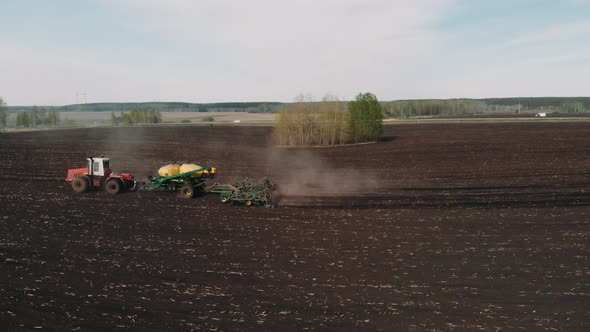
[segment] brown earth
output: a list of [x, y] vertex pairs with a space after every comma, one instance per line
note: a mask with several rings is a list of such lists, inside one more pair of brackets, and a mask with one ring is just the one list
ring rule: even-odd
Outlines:
[[[323, 149], [272, 149], [269, 128], [215, 127], [104, 128], [3, 134], [0, 140], [0, 330], [134, 330], [138, 331], [231, 330], [482, 330], [487, 331], [528, 330], [590, 330], [590, 126], [583, 123], [506, 123], [502, 124], [443, 124], [386, 126], [385, 139], [374, 144]], [[219, 182], [231, 182], [245, 176], [278, 176], [284, 197], [278, 209], [225, 205], [211, 195], [183, 201], [170, 192], [135, 192], [112, 196], [100, 191], [77, 195], [63, 181], [67, 167], [83, 167], [86, 156], [110, 155], [114, 171], [128, 171], [145, 178], [166, 161], [189, 160], [219, 168]]]

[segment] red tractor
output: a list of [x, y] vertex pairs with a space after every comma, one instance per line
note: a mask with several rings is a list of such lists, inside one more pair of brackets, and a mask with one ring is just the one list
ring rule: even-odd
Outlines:
[[125, 190], [136, 190], [137, 184], [133, 175], [124, 173], [120, 174], [114, 174], [110, 168], [110, 162], [109, 158], [94, 158], [87, 158], [88, 166], [84, 168], [69, 169], [67, 173], [66, 181], [71, 183], [73, 190], [79, 193], [85, 192], [93, 188], [100, 188], [104, 187], [105, 191], [111, 194], [117, 194]]

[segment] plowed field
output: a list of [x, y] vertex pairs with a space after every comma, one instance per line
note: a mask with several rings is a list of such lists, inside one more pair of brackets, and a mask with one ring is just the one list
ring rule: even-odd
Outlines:
[[[0, 330], [134, 330], [138, 331], [241, 330], [480, 330], [487, 331], [528, 330], [590, 330], [590, 125], [573, 123], [438, 124], [386, 126], [384, 140], [372, 144], [334, 148], [296, 149], [273, 148], [269, 127], [196, 127], [104, 128], [0, 134]], [[84, 167], [85, 157], [107, 155], [115, 172], [130, 172], [143, 179], [167, 161], [188, 160], [218, 168], [218, 181], [227, 184], [245, 177], [277, 176], [284, 196], [278, 209], [223, 204], [213, 194], [184, 201], [171, 192], [132, 192], [113, 196], [101, 191], [77, 194], [63, 181], [67, 168]]]

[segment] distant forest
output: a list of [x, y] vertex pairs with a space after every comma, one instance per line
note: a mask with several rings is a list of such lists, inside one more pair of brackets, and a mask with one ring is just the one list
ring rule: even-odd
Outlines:
[[403, 118], [421, 116], [436, 116], [440, 115], [449, 116], [462, 116], [466, 115], [511, 113], [515, 114], [537, 112], [560, 113], [586, 113], [590, 108], [590, 97], [517, 97], [513, 98], [462, 99], [456, 99], [410, 100], [403, 100], [386, 102], [382, 102], [386, 117]]
[[[513, 113], [537, 111], [544, 111], [556, 113], [584, 113], [590, 111], [590, 97], [516, 97], [512, 98], [458, 99], [407, 100], [387, 101], [381, 103], [387, 117], [399, 117], [476, 114], [505, 112]], [[161, 102], [147, 102], [143, 103], [93, 103], [59, 106], [45, 106], [47, 110], [66, 112], [74, 111], [79, 112], [89, 111], [100, 112], [128, 112], [138, 108], [162, 112], [238, 112], [261, 113], [273, 113], [281, 111], [293, 103], [267, 102], [246, 102], [210, 103]], [[27, 111], [31, 110], [31, 106], [8, 106], [9, 111], [14, 112]]]
[[[175, 102], [144, 102], [140, 103], [93, 103], [79, 104], [60, 106], [47, 106], [46, 108], [64, 112], [83, 112], [87, 111], [98, 112], [122, 112], [131, 111], [135, 109], [147, 109], [162, 112], [239, 112], [262, 113], [271, 113], [280, 111], [283, 107], [283, 104], [278, 102], [242, 102], [220, 103], [197, 103]], [[32, 106], [9, 106], [9, 111], [23, 111], [30, 110]]]

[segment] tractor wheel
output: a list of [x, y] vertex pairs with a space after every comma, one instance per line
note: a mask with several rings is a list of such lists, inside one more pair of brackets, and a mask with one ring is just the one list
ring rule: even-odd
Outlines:
[[184, 185], [180, 190], [180, 197], [183, 198], [189, 199], [193, 197], [195, 192], [193, 186], [189, 185]]
[[75, 192], [81, 193], [86, 192], [89, 188], [89, 182], [87, 178], [85, 177], [77, 177], [73, 179], [72, 183], [72, 187]]
[[114, 179], [107, 181], [107, 183], [105, 185], [105, 189], [107, 193], [112, 194], [118, 194], [122, 189], [122, 184], [120, 180], [116, 179]]

